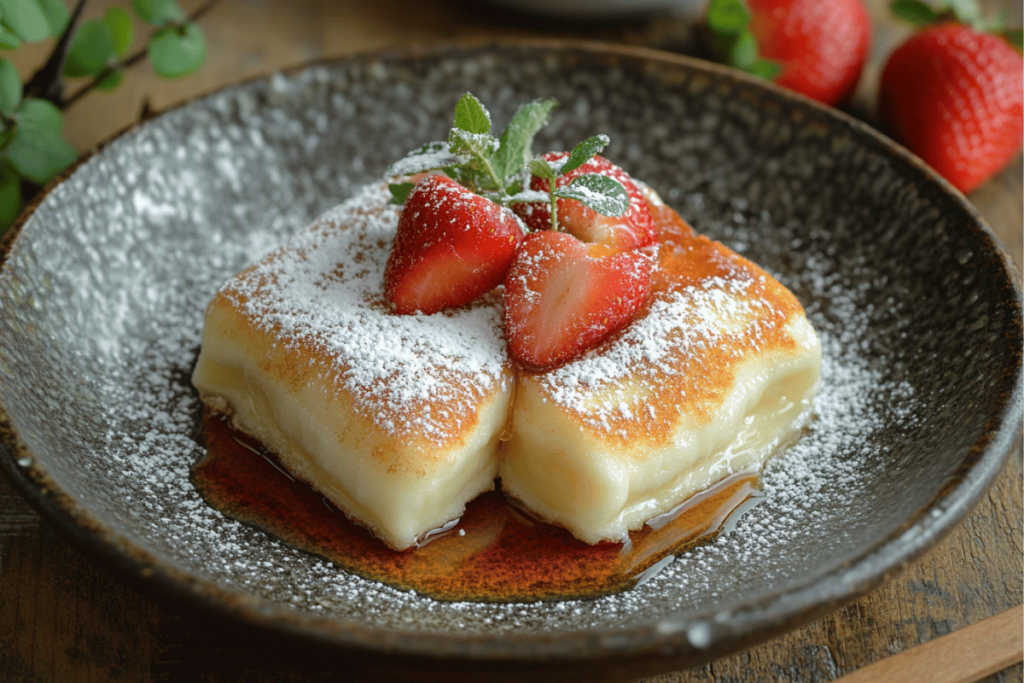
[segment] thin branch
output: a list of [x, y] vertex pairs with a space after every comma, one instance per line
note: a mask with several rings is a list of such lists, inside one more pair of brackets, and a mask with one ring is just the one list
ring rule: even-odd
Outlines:
[[62, 73], [74, 32], [86, 4], [89, 0], [79, 0], [61, 36], [46, 62], [23, 87], [26, 97], [39, 96], [52, 102], [58, 106], [62, 106], [63, 85]]
[[[127, 69], [147, 57], [148, 41], [146, 46], [130, 56], [108, 66], [90, 81], [66, 99], [61, 102], [59, 106], [63, 109], [68, 108], [86, 94], [94, 89], [113, 73]], [[195, 22], [222, 0], [209, 0], [188, 16], [186, 23]], [[155, 30], [150, 36], [150, 42], [156, 33]], [[87, 0], [80, 0], [84, 3]]]

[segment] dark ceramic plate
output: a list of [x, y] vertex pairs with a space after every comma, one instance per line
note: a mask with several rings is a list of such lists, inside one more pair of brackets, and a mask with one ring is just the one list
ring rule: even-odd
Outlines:
[[[858, 122], [722, 68], [663, 54], [607, 47], [534, 45], [448, 48], [361, 56], [245, 83], [180, 107], [116, 138], [48, 192], [8, 242], [0, 282], [0, 401], [5, 433], [2, 463], [31, 501], [85, 546], [130, 575], [242, 620], [349, 649], [432, 658], [454, 666], [531, 668], [540, 663], [618, 675], [689, 665], [725, 654], [822, 615], [873, 587], [923, 552], [965, 515], [997, 473], [1021, 425], [1021, 295], [1008, 257], [967, 201], [910, 155]], [[203, 452], [193, 437], [198, 402], [188, 383], [206, 303], [218, 284], [420, 143], [445, 136], [457, 96], [468, 89], [489, 105], [498, 127], [527, 99], [553, 95], [562, 103], [534, 150], [562, 148], [599, 131], [612, 136], [607, 155], [654, 187], [699, 230], [725, 242], [777, 274], [802, 300], [824, 343], [823, 382], [811, 431], [764, 473], [767, 500], [712, 544], [687, 553], [643, 586], [603, 599], [504, 605], [437, 602], [347, 574], [210, 510], [188, 482], [189, 468]]]

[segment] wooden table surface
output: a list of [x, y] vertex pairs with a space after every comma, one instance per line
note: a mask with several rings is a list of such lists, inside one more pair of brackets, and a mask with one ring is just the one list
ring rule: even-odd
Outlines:
[[[143, 597], [75, 551], [30, 508], [8, 482], [0, 476], [0, 681], [153, 681], [157, 680], [250, 681], [296, 681], [346, 679], [345, 662], [307, 659], [275, 648], [273, 640], [229, 627], [218, 620]], [[137, 67], [114, 94], [92, 94], [67, 113], [67, 136], [82, 151], [136, 120], [144, 105], [158, 110], [235, 81], [312, 59], [383, 46], [482, 36], [579, 37], [683, 50], [690, 48], [690, 21], [684, 14], [598, 24], [531, 19], [475, 3], [446, 0], [351, 2], [339, 0], [228, 0], [211, 11], [200, 23], [211, 45], [206, 65], [197, 75], [173, 82], [160, 81], [145, 64]], [[758, 646], [698, 668], [666, 674], [649, 680], [663, 682], [784, 681], [806, 683], [832, 680], [875, 661], [976, 622], [1022, 602], [1022, 510], [1022, 460], [1019, 443], [1006, 468], [972, 514], [950, 536], [894, 580], [827, 617]], [[1020, 268], [1022, 247], [1022, 168], [1020, 157], [1009, 168], [969, 197], [1007, 245]], [[884, 57], [906, 32], [886, 18], [882, 2], [870, 1], [876, 25], [874, 51], [850, 111], [873, 123], [874, 91]], [[45, 45], [18, 50], [14, 59], [24, 77], [45, 54]], [[1020, 26], [1020, 2], [986, 2], [987, 10], [1007, 9]], [[993, 681], [1023, 681], [1019, 664], [987, 679]], [[124, 2], [92, 2], [87, 13], [93, 15]], [[187, 10], [200, 3], [184, 0]]]

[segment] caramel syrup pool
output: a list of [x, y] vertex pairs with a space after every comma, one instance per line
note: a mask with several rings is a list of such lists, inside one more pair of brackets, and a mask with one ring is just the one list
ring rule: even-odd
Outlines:
[[500, 491], [485, 493], [469, 503], [462, 518], [433, 534], [417, 550], [393, 551], [348, 518], [312, 487], [290, 475], [271, 453], [250, 437], [232, 429], [224, 417], [204, 409], [203, 430], [208, 455], [192, 468], [191, 481], [208, 504], [228, 516], [256, 527], [294, 547], [329, 560], [349, 572], [405, 590], [413, 590], [436, 599], [485, 602], [517, 602], [595, 597], [625, 590], [647, 580], [670, 563], [675, 554], [713, 538], [727, 523], [762, 499], [756, 475], [734, 475], [631, 534], [629, 543], [584, 544], [561, 528], [535, 520], [528, 513], [510, 503]]

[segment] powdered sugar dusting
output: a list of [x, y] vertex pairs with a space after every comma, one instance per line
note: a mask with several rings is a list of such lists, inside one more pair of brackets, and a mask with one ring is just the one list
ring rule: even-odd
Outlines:
[[[933, 477], [937, 492], [949, 473], [950, 457], [938, 468], [918, 465], [920, 439], [945, 433], [930, 402], [946, 401], [914, 388], [941, 365], [952, 387], [962, 376], [939, 343], [952, 324], [928, 328], [931, 319], [960, 321], [935, 288], [913, 286], [926, 276], [899, 268], [908, 253], [929, 236], [969, 247], [954, 226], [970, 218], [961, 210], [938, 232], [932, 195], [910, 195], [899, 168], [847, 130], [846, 147], [824, 155], [814, 130], [832, 133], [826, 125], [800, 125], [786, 116], [764, 116], [749, 84], [685, 75], [667, 87], [656, 71], [631, 71], [626, 60], [585, 68], [524, 52], [510, 59], [480, 49], [469, 56], [421, 58], [402, 63], [363, 59], [257, 81], [176, 110], [107, 147], [54, 190], [28, 223], [0, 278], [2, 300], [0, 394], [18, 432], [63, 489], [112, 529], [154, 556], [267, 612], [283, 609], [406, 634], [522, 635], [539, 634], [545, 643], [563, 634], [711, 614], [759, 604], [844, 565], [929, 502], [907, 497], [904, 476]], [[557, 149], [598, 129], [613, 134], [610, 154], [655, 186], [698, 229], [754, 255], [799, 296], [823, 344], [822, 382], [813, 419], [800, 441], [769, 464], [764, 474], [765, 502], [743, 517], [732, 532], [681, 556], [651, 580], [631, 591], [595, 600], [524, 604], [442, 603], [353, 576], [219, 514], [204, 503], [188, 481], [188, 469], [204, 452], [193, 433], [201, 404], [189, 384], [206, 304], [221, 283], [423, 140], [437, 139], [450, 125], [452, 105], [467, 88], [489, 104], [500, 126], [520, 103], [545, 92], [570, 92], [576, 100], [554, 114], [537, 147]], [[965, 270], [938, 248], [920, 269], [955, 277]], [[996, 319], [983, 287], [965, 283], [957, 294], [981, 297], [971, 308]], [[715, 641], [716, 631], [670, 623], [664, 627]], [[800, 107], [803, 121], [825, 119], [824, 112]], [[381, 370], [352, 381], [372, 384]]]
[[275, 336], [286, 346], [310, 349], [329, 384], [337, 376], [342, 388], [355, 398], [357, 411], [391, 434], [422, 434], [438, 445], [459, 434], [462, 421], [473, 411], [469, 399], [483, 399], [512, 378], [502, 335], [500, 298], [490, 295], [470, 306], [432, 315], [399, 315], [390, 313], [382, 294], [385, 268], [398, 219], [399, 207], [392, 205], [385, 185], [373, 185], [324, 215], [265, 260], [228, 282], [221, 292], [263, 330]]
[[625, 380], [643, 378], [656, 383], [664, 375], [683, 374], [690, 366], [665, 363], [668, 356], [691, 356], [723, 344], [725, 340], [752, 339], [756, 344], [761, 326], [776, 326], [779, 322], [766, 301], [745, 296], [751, 283], [751, 279], [726, 279], [718, 277], [709, 279], [698, 286], [692, 286], [668, 293], [654, 301], [642, 318], [633, 322], [615, 343], [544, 375], [540, 380], [551, 400], [575, 412], [581, 421], [606, 430], [610, 414], [617, 413], [628, 420], [631, 416], [626, 403], [612, 399], [596, 405], [590, 399], [594, 393], [604, 392]]

